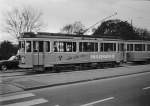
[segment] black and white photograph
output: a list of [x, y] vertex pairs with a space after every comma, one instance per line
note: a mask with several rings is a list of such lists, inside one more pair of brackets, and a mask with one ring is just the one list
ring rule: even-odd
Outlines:
[[150, 106], [150, 0], [0, 0], [0, 106]]

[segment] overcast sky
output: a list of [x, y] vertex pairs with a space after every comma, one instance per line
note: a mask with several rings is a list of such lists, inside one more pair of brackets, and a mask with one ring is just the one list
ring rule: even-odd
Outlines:
[[[28, 6], [28, 5], [34, 8], [43, 12], [43, 18], [44, 22], [46, 22], [48, 26], [47, 27], [44, 31], [51, 32], [59, 32], [62, 27], [67, 24], [72, 23], [76, 21], [80, 21], [87, 27], [91, 26], [92, 25], [106, 17], [111, 15], [116, 12], [119, 14], [109, 19], [115, 19], [117, 18], [126, 21], [131, 22], [131, 18], [132, 19], [133, 25], [137, 27], [146, 28], [150, 31], [150, 0], [0, 0], [0, 23], [1, 25], [3, 19], [3, 15], [5, 11], [13, 9], [15, 7]], [[5, 40], [9, 40], [13, 41], [15, 39], [12, 37], [2, 32], [0, 32], [0, 41]], [[0, 30], [3, 26], [0, 25]]]

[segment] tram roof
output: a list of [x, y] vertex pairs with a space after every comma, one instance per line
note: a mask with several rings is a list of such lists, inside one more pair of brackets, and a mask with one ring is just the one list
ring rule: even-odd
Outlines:
[[95, 36], [91, 35], [80, 35], [70, 34], [56, 33], [41, 32], [34, 33], [32, 32], [25, 32], [21, 34], [21, 37], [24, 38], [47, 38], [56, 37], [59, 38], [59, 37], [63, 38], [61, 37], [66, 38], [72, 38], [77, 37], [81, 37], [85, 38], [83, 37], [88, 38], [100, 38], [104, 39], [102, 38], [107, 39], [122, 39], [120, 37], [112, 36], [99, 35]]

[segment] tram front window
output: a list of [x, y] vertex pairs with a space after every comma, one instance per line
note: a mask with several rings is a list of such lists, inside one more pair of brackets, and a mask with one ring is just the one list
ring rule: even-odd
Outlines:
[[23, 53], [24, 51], [25, 53], [25, 41], [19, 41], [19, 52]]

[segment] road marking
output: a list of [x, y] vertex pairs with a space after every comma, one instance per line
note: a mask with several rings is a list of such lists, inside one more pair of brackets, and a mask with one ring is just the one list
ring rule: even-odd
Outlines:
[[145, 90], [150, 89], [150, 86], [148, 87], [143, 88], [143, 90]]
[[22, 102], [10, 104], [8, 105], [3, 105], [6, 106], [30, 106], [39, 104], [48, 102], [49, 101], [44, 99], [40, 98], [42, 99], [36, 99], [29, 101]]
[[114, 97], [110, 97], [108, 98], [96, 101], [89, 103], [81, 105], [82, 106], [88, 106], [102, 102], [107, 101], [113, 99], [114, 99]]
[[11, 96], [5, 97], [0, 97], [0, 102], [5, 101], [13, 100], [21, 98], [31, 97], [32, 96], [36, 96], [32, 93], [27, 93], [29, 94], [23, 94]]

